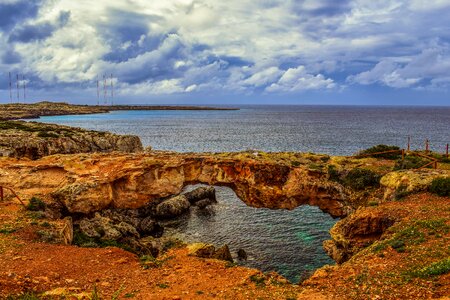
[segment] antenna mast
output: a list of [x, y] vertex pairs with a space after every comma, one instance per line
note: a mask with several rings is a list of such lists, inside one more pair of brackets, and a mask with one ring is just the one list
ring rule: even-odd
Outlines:
[[17, 95], [17, 99], [18, 103], [20, 103], [20, 99], [19, 88], [19, 76], [20, 75], [16, 74], [16, 83]]
[[23, 98], [25, 103], [26, 99], [26, 87], [25, 76], [26, 75], [22, 74], [23, 86], [23, 90], [24, 96]]
[[10, 102], [13, 103], [12, 92], [12, 83], [11, 72], [9, 72], [9, 86], [10, 98]]
[[103, 80], [104, 96], [104, 105], [108, 104], [107, 103], [107, 99], [106, 98], [107, 94], [106, 83], [106, 76], [107, 75], [103, 74]]
[[111, 105], [113, 105], [114, 92], [113, 91], [114, 86], [113, 85], [113, 75], [111, 72]]
[[97, 89], [97, 106], [99, 106], [99, 77], [97, 74], [97, 81], [96, 79]]

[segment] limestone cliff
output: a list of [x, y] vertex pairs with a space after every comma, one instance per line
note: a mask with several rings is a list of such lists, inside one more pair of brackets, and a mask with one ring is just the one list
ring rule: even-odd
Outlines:
[[263, 158], [246, 153], [222, 154], [188, 154], [157, 152], [142, 154], [99, 154], [57, 155], [43, 158], [37, 161], [20, 161], [12, 159], [0, 159], [0, 185], [12, 186], [21, 193], [33, 195], [37, 190], [44, 195], [52, 194], [52, 198], [63, 203], [71, 213], [90, 213], [111, 207], [118, 208], [136, 208], [158, 199], [180, 193], [184, 186], [197, 183], [229, 186], [236, 192], [237, 196], [250, 206], [259, 207], [292, 209], [303, 204], [315, 205], [333, 216], [345, 216], [350, 205], [348, 191], [339, 184], [328, 180], [326, 174], [312, 170], [304, 165], [293, 166], [284, 160], [276, 161], [269, 156]]
[[47, 155], [98, 152], [109, 152], [113, 151], [130, 152], [138, 152], [143, 150], [140, 139], [136, 136], [120, 135], [104, 132], [99, 132], [64, 126], [39, 123], [34, 122], [12, 121], [4, 121], [0, 123], [0, 156], [4, 156], [20, 158], [25, 157], [31, 159], [37, 159]]

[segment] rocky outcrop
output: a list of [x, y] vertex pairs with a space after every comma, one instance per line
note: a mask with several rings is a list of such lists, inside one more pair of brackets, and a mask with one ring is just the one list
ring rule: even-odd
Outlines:
[[350, 202], [349, 194], [342, 185], [328, 180], [327, 174], [311, 170], [304, 165], [293, 166], [283, 160], [277, 161], [268, 156], [261, 158], [246, 154], [236, 153], [223, 155], [217, 154], [188, 154], [157, 152], [136, 154], [83, 154], [68, 156], [50, 156], [34, 162], [0, 160], [0, 184], [13, 186], [22, 193], [34, 192], [37, 187], [42, 193], [51, 194], [53, 199], [63, 204], [70, 213], [79, 213], [88, 214], [108, 208], [139, 208], [163, 198], [179, 194], [184, 186], [199, 183], [228, 186], [236, 192], [237, 196], [250, 206], [257, 207], [292, 209], [303, 204], [315, 205], [333, 216], [345, 216]]
[[90, 153], [95, 152], [110, 152], [114, 151], [127, 152], [137, 152], [144, 151], [140, 139], [136, 136], [120, 135], [104, 132], [89, 131], [84, 129], [55, 125], [32, 122], [14, 121], [7, 121], [5, 122], [0, 122], [0, 156], [14, 157], [19, 158], [23, 157], [35, 160], [49, 155], [58, 154]]
[[346, 261], [356, 253], [379, 239], [383, 233], [397, 221], [397, 218], [392, 216], [385, 211], [375, 208], [363, 208], [358, 210], [351, 215], [335, 224], [330, 231], [332, 240], [324, 241], [323, 246], [328, 255], [338, 263], [342, 263]]
[[202, 258], [210, 258], [227, 261], [232, 262], [233, 262], [233, 259], [230, 252], [229, 248], [226, 244], [221, 247], [217, 249], [212, 244], [200, 243], [189, 244], [188, 247], [189, 255], [196, 256]]
[[438, 170], [424, 169], [422, 170], [409, 170], [397, 171], [391, 172], [382, 177], [380, 183], [384, 189], [384, 200], [394, 200], [399, 197], [409, 194], [415, 193], [428, 190], [431, 185], [432, 181], [436, 178], [441, 177], [448, 177], [449, 175], [445, 170]]

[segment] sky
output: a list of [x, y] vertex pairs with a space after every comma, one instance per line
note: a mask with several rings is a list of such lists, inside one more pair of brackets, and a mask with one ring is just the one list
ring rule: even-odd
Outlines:
[[97, 102], [97, 77], [100, 81], [100, 103], [104, 102], [103, 75], [107, 77], [107, 102], [111, 101], [111, 81], [114, 86], [114, 103], [180, 104], [306, 104], [415, 105], [450, 105], [450, 0], [444, 0], [338, 0], [226, 0], [169, 0], [159, 1], [137, 0], [0, 0], [0, 103], [10, 102], [9, 71], [13, 78], [13, 100], [17, 102], [16, 74], [19, 74], [19, 85], [27, 84], [26, 100], [20, 87], [19, 101], [51, 100], [93, 104]]

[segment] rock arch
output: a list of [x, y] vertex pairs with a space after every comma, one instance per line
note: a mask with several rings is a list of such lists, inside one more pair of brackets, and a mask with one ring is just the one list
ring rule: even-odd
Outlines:
[[241, 160], [222, 158], [212, 155], [179, 155], [165, 161], [158, 159], [158, 163], [146, 164], [139, 161], [130, 168], [126, 167], [102, 180], [95, 182], [87, 180], [80, 180], [65, 186], [52, 193], [54, 197], [63, 201], [71, 212], [89, 212], [110, 206], [121, 208], [134, 208], [144, 205], [150, 201], [178, 194], [187, 185], [202, 183], [212, 185], [229, 186], [243, 202], [250, 206], [277, 209], [292, 209], [300, 205], [306, 204], [317, 206], [324, 211], [335, 217], [345, 216], [347, 195], [341, 185], [328, 181], [324, 174], [301, 167], [293, 167], [281, 164], [255, 160]]

